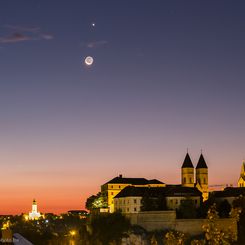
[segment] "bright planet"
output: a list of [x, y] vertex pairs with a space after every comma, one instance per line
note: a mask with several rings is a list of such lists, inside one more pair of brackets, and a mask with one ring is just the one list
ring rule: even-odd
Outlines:
[[91, 66], [92, 65], [94, 61], [93, 57], [89, 56], [87, 56], [84, 61], [87, 66]]

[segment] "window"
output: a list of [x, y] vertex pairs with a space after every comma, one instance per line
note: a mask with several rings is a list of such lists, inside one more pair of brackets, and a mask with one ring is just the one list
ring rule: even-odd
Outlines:
[[138, 203], [137, 202], [137, 199], [134, 199], [134, 204]]
[[111, 189], [113, 189], [113, 185], [111, 185]]
[[206, 179], [204, 177], [203, 183], [206, 184]]
[[111, 195], [114, 195], [113, 191], [112, 193], [111, 191]]
[[190, 178], [190, 183], [192, 183], [192, 178]]
[[124, 199], [124, 203], [125, 205], [125, 201]]
[[186, 183], [186, 179], [185, 176], [183, 180], [184, 184]]
[[120, 184], [119, 186], [119, 190], [121, 188]]
[[137, 210], [136, 206], [134, 209], [135, 213]]
[[176, 206], [178, 203], [178, 199], [176, 199], [175, 202]]
[[197, 200], [195, 200], [195, 204], [197, 204]]
[[129, 212], [129, 208], [127, 208], [127, 212]]

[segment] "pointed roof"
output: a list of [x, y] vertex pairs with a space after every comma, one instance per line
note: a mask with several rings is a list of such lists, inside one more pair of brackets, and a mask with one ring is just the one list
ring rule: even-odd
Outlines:
[[188, 153], [188, 151], [186, 155], [186, 156], [182, 165], [182, 168], [194, 168], [193, 164], [192, 163], [191, 159]]
[[241, 176], [245, 176], [245, 160], [243, 160], [241, 171]]
[[204, 168], [208, 168], [202, 153], [201, 153], [198, 163], [196, 167], [196, 169]]

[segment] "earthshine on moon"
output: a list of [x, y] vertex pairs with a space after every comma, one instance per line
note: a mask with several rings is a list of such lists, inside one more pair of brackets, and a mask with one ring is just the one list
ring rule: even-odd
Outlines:
[[93, 57], [89, 56], [88, 55], [85, 59], [85, 61], [84, 61], [87, 66], [91, 66], [92, 65], [94, 61]]

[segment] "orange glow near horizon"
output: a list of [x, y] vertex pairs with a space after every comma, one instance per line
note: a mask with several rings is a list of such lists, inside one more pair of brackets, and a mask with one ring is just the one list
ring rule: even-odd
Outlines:
[[[1, 180], [1, 191], [0, 199], [1, 207], [0, 214], [15, 214], [28, 213], [31, 209], [32, 201], [34, 197], [37, 201], [38, 205], [38, 210], [42, 213], [53, 213], [58, 214], [66, 212], [73, 209], [85, 209], [85, 204], [86, 200], [90, 195], [95, 194], [100, 191], [100, 186], [119, 174], [122, 174], [126, 177], [144, 177], [150, 179], [156, 178], [168, 184], [176, 184], [180, 183], [180, 168], [183, 160], [179, 156], [176, 160], [169, 155], [165, 155], [167, 164], [162, 164], [162, 160], [157, 158], [157, 154], [151, 161], [151, 156], [134, 156], [117, 159], [117, 165], [113, 166], [115, 161], [112, 154], [104, 159], [103, 161], [108, 163], [102, 167], [97, 167], [91, 162], [81, 167], [73, 158], [73, 164], [69, 166], [64, 166], [61, 159], [58, 160], [60, 167], [58, 168], [56, 164], [50, 165], [40, 165], [39, 169], [34, 171], [34, 168], [27, 171], [21, 171], [20, 168], [9, 171], [6, 165]], [[220, 169], [220, 160], [205, 155], [209, 168], [209, 184], [231, 184], [235, 185], [240, 173], [241, 162], [236, 161], [236, 168], [230, 169]], [[192, 158], [194, 166], [197, 162], [198, 154], [195, 154], [195, 158]], [[151, 162], [155, 162], [155, 164], [148, 164]], [[96, 161], [102, 161], [101, 158]], [[216, 175], [219, 170], [219, 176]]]

